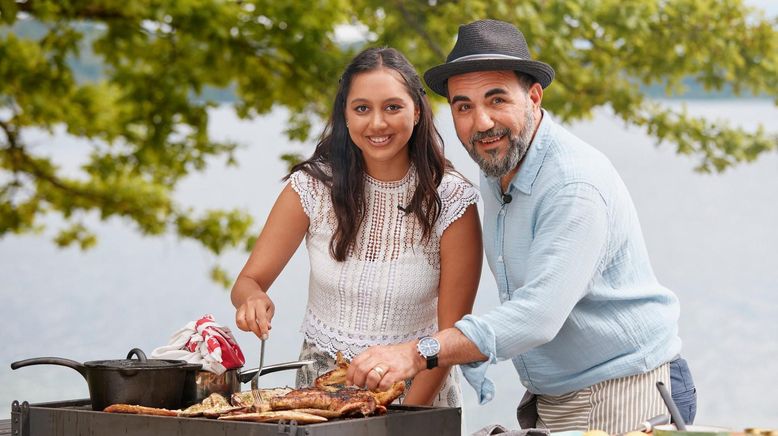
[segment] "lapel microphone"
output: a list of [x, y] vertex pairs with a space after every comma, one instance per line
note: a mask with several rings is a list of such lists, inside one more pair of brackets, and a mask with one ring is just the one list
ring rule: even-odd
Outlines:
[[405, 207], [402, 207], [404, 206], [398, 204], [397, 206], [398, 210], [399, 210], [405, 213], [409, 213], [408, 212]]
[[502, 194], [502, 200], [504, 204], [507, 204], [511, 202], [512, 200], [512, 196], [509, 194]]

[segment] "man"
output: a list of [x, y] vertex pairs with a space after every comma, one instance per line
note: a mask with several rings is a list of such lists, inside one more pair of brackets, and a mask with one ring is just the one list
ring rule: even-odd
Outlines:
[[510, 358], [527, 390], [517, 413], [522, 428], [541, 427], [554, 431], [600, 429], [614, 435], [632, 430], [642, 421], [667, 412], [655, 384], [659, 381], [669, 385], [686, 421], [693, 422], [697, 395], [685, 361], [679, 357], [681, 343], [678, 333], [679, 302], [673, 293], [659, 284], [652, 271], [636, 212], [626, 188], [610, 162], [602, 154], [555, 123], [541, 107], [543, 92], [555, 77], [551, 66], [531, 59], [523, 34], [510, 23], [486, 19], [459, 27], [458, 41], [444, 64], [425, 72], [425, 81], [433, 91], [448, 98], [458, 137], [481, 169], [481, 188], [484, 201], [484, 248], [497, 284], [502, 305], [481, 316], [468, 315], [448, 329], [414, 343], [372, 348], [353, 360], [347, 379], [357, 385], [385, 388], [426, 368], [459, 364], [482, 404], [492, 399], [495, 389], [486, 375], [489, 365]]

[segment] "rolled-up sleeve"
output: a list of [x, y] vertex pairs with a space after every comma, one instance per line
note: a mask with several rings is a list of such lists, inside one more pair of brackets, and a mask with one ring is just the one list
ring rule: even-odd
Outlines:
[[466, 315], [463, 319], [455, 323], [455, 327], [461, 331], [470, 341], [474, 343], [481, 352], [481, 353], [488, 357], [486, 361], [460, 365], [462, 371], [464, 376], [468, 382], [477, 392], [479, 399], [479, 404], [483, 405], [490, 401], [494, 396], [495, 390], [493, 382], [485, 376], [490, 364], [497, 363], [497, 359], [494, 351], [496, 347], [495, 333], [491, 326], [475, 316], [471, 315]]
[[[533, 348], [551, 341], [560, 330], [576, 304], [586, 293], [607, 249], [608, 229], [608, 217], [607, 206], [599, 191], [587, 182], [568, 183], [543, 201], [539, 207], [528, 256], [522, 259], [506, 257], [506, 262], [521, 262], [525, 264], [526, 275], [521, 287], [511, 290], [509, 298], [498, 307], [480, 316], [468, 315], [454, 325], [489, 358], [486, 362], [461, 366], [465, 377], [478, 394], [481, 405], [494, 397], [494, 384], [486, 378], [488, 366], [498, 361], [515, 358]], [[506, 246], [512, 242], [505, 240]]]

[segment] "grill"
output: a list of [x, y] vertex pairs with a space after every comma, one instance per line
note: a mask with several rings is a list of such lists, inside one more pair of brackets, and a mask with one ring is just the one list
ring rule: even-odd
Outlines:
[[461, 412], [460, 408], [446, 408], [390, 405], [386, 415], [372, 417], [339, 419], [317, 424], [297, 425], [295, 421], [274, 423], [229, 422], [203, 418], [186, 418], [117, 414], [92, 411], [89, 399], [35, 404], [12, 402], [12, 435], [17, 436], [111, 436], [119, 434], [129, 436], [163, 435], [168, 436], [206, 436], [219, 435], [242, 436], [273, 436], [284, 435], [307, 436], [334, 436], [347, 435], [352, 436], [429, 435], [444, 436], [460, 434]]

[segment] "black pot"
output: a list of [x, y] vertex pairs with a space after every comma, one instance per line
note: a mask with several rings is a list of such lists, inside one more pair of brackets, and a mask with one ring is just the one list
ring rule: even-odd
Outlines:
[[[182, 360], [147, 359], [145, 354], [139, 349], [135, 348], [128, 353], [127, 359], [94, 361], [81, 363], [68, 359], [53, 357], [45, 357], [28, 359], [12, 363], [10, 367], [14, 370], [25, 366], [47, 364], [67, 366], [79, 372], [87, 381], [93, 410], [102, 410], [109, 405], [118, 403], [139, 405], [159, 408], [176, 409], [182, 407], [182, 397], [187, 379], [192, 380], [196, 372], [202, 367], [198, 364], [189, 364]], [[131, 359], [134, 355], [139, 359]]]

